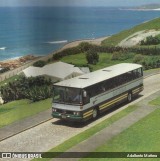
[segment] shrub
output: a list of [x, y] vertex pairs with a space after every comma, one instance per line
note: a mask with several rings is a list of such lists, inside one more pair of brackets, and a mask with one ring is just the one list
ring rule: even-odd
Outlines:
[[78, 49], [79, 48], [81, 52], [85, 52], [92, 49], [93, 47], [93, 45], [87, 42], [82, 42], [78, 45]]
[[159, 36], [154, 36], [156, 37], [150, 36], [149, 36], [145, 39], [147, 40], [142, 40], [140, 44], [143, 45], [156, 45], [160, 44], [160, 40]]
[[133, 60], [134, 63], [142, 64], [143, 59], [144, 61], [144, 56], [142, 54], [139, 54], [135, 55], [135, 56]]
[[42, 60], [40, 60], [36, 62], [33, 64], [33, 66], [38, 67], [42, 67], [46, 65], [46, 62]]
[[[34, 94], [32, 93], [36, 93], [32, 91], [36, 91], [34, 90], [35, 88], [37, 92], [41, 92], [37, 94], [37, 95], [40, 94], [40, 98], [44, 99], [45, 98], [43, 94], [43, 97], [42, 97], [40, 93], [44, 93], [41, 88], [42, 87], [46, 86], [51, 89], [52, 84], [51, 80], [44, 79], [46, 78], [44, 77], [41, 76], [37, 77], [33, 77], [27, 78], [23, 77], [15, 81], [11, 82], [6, 85], [1, 87], [0, 89], [2, 97], [5, 102], [10, 102], [10, 101], [22, 99], [29, 98], [29, 93]], [[45, 92], [46, 96], [48, 97], [48, 96], [47, 92]], [[37, 88], [40, 88], [42, 90], [40, 90]], [[43, 90], [45, 91], [47, 90], [45, 89]], [[27, 90], [27, 94], [26, 92]], [[32, 96], [34, 97], [33, 95]]]
[[112, 60], [122, 60], [120, 61], [126, 60], [132, 58], [133, 58], [134, 54], [133, 53], [125, 52], [114, 52], [112, 55], [111, 61]]
[[122, 54], [118, 52], [116, 52], [112, 54], [112, 56], [111, 60], [120, 60]]
[[80, 53], [80, 50], [78, 46], [76, 47], [68, 48], [54, 54], [53, 55], [52, 59], [54, 60], [58, 60], [65, 56], [70, 55], [72, 55]]
[[143, 59], [142, 64], [145, 70], [151, 69], [158, 68], [160, 67], [160, 58], [159, 57], [155, 57], [151, 56], [152, 57], [147, 57]]
[[35, 86], [30, 89], [26, 90], [25, 93], [26, 98], [32, 100], [34, 102], [46, 99], [51, 97], [52, 93], [51, 87], [46, 85], [41, 86], [39, 87], [40, 86]]
[[5, 67], [1, 69], [0, 72], [0, 73], [4, 73], [10, 70], [10, 68], [9, 67]]

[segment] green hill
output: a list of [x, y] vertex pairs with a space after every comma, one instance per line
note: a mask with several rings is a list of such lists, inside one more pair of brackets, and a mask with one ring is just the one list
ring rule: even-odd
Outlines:
[[150, 21], [146, 22], [145, 22], [130, 29], [126, 30], [114, 35], [107, 39], [102, 42], [102, 45], [105, 46], [115, 46], [124, 39], [133, 34], [139, 31], [146, 30], [152, 30], [150, 29], [160, 30], [160, 18], [157, 18]]

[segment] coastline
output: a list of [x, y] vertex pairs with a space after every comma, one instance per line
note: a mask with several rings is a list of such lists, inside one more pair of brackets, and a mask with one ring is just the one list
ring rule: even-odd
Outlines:
[[83, 42], [87, 42], [95, 45], [101, 45], [101, 42], [110, 36], [104, 36], [106, 37], [102, 37], [93, 39], [85, 39], [72, 41], [63, 46], [61, 49], [64, 49], [74, 47], [78, 45]]
[[47, 55], [42, 57], [41, 60], [49, 60], [47, 59], [52, 58], [53, 54], [57, 54], [56, 53], [64, 50], [65, 49], [75, 47], [79, 45], [79, 44], [83, 42], [87, 42], [95, 45], [101, 45], [101, 42], [106, 39], [110, 37], [111, 36], [104, 36], [106, 37], [102, 37], [93, 39], [84, 39], [72, 41], [65, 44], [64, 46], [57, 50]]
[[0, 67], [3, 68], [9, 68], [10, 70], [10, 71], [17, 68], [24, 66], [22, 65], [26, 65], [26, 64], [36, 60], [40, 58], [41, 57], [39, 57], [32, 55], [25, 55], [25, 56], [14, 58], [4, 60], [0, 61]]
[[124, 10], [135, 11], [160, 11], [160, 8], [151, 9], [147, 8], [149, 9], [145, 8], [120, 8], [120, 10]]
[[42, 60], [46, 61], [51, 58], [52, 58], [53, 54], [57, 54], [56, 53], [64, 50], [65, 49], [75, 47], [79, 45], [80, 43], [85, 42], [86, 42], [97, 45], [101, 45], [101, 42], [109, 37], [110, 36], [104, 36], [106, 37], [102, 37], [93, 39], [85, 39], [72, 41], [67, 43], [62, 47], [53, 52], [48, 54], [49, 55], [40, 56], [42, 57], [31, 55], [26, 55], [21, 57], [8, 59], [0, 61], [0, 67], [8, 67], [6, 66], [10, 67], [10, 70], [15, 69], [19, 67], [25, 66], [27, 63], [31, 63], [31, 64], [35, 62], [35, 61]]

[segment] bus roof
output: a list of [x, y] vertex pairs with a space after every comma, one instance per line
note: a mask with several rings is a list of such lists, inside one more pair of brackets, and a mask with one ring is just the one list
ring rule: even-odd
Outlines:
[[59, 82], [53, 85], [60, 86], [68, 87], [79, 88], [84, 88], [95, 84], [106, 80], [117, 76], [125, 73], [142, 67], [141, 65], [129, 63], [123, 63], [119, 64], [104, 68], [93, 72], [89, 73], [73, 78]]

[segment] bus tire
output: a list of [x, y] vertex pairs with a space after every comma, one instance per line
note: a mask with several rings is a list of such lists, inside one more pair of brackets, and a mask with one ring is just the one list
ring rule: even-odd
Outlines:
[[127, 98], [128, 102], [131, 102], [132, 100], [132, 94], [133, 93], [129, 92]]
[[92, 118], [95, 119], [98, 117], [98, 110], [99, 109], [95, 108], [93, 110]]

